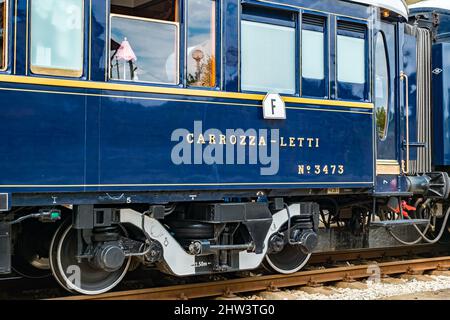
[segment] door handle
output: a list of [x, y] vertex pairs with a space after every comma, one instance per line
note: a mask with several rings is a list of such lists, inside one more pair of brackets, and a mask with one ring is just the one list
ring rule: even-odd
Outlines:
[[406, 167], [405, 169], [402, 165], [402, 170], [404, 174], [408, 174], [409, 173], [410, 151], [410, 146], [409, 125], [409, 79], [407, 74], [403, 71], [401, 71], [400, 74], [400, 80], [404, 81], [405, 85], [405, 104], [406, 126]]

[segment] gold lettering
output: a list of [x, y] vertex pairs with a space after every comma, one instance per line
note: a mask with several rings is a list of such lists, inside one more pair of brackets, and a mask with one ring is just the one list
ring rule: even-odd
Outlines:
[[249, 136], [249, 145], [251, 146], [255, 146], [256, 144], [256, 136]]
[[190, 133], [192, 134], [188, 134], [186, 137], [187, 142], [190, 144], [194, 143], [194, 134]]
[[298, 173], [299, 175], [303, 175], [304, 173], [304, 168], [305, 170], [304, 165], [298, 165]]
[[316, 148], [319, 148], [319, 138], [316, 138]]
[[235, 135], [231, 135], [229, 139], [231, 144], [234, 145], [237, 143], [237, 137]]
[[209, 136], [209, 143], [212, 144], [216, 144], [216, 140], [215, 135], [211, 134]]
[[315, 165], [315, 173], [316, 175], [320, 174], [321, 169], [320, 171], [320, 165]]
[[264, 136], [260, 136], [258, 145], [261, 146], [266, 146], [267, 144], [265, 139]]
[[297, 141], [298, 139], [299, 147], [303, 147], [303, 144], [304, 138], [298, 138]]
[[289, 140], [289, 146], [291, 147], [295, 147], [295, 137], [290, 137]]
[[200, 134], [197, 140], [197, 144], [204, 144], [206, 143], [204, 138], [203, 134]]
[[287, 145], [288, 144], [284, 143], [284, 137], [281, 137], [280, 140], [280, 147], [286, 147]]
[[312, 138], [307, 138], [309, 148], [312, 148], [312, 142], [315, 140]]
[[226, 136], [222, 134], [220, 136], [220, 140], [219, 144], [224, 144], [222, 145], [226, 144]]
[[246, 144], [246, 136], [240, 136], [240, 145], [241, 145], [245, 146]]
[[330, 166], [331, 168], [333, 176], [334, 175], [336, 171], [336, 165], [332, 165]]

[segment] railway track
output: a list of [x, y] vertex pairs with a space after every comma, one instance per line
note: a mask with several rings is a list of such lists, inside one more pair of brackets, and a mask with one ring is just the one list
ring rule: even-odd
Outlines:
[[[390, 247], [374, 249], [357, 249], [341, 251], [333, 251], [317, 253], [312, 255], [307, 268], [333, 267], [340, 266], [344, 263], [350, 262], [354, 264], [360, 264], [364, 263], [368, 260], [375, 260], [379, 262], [385, 262], [394, 259], [402, 259], [406, 260], [418, 257], [422, 258], [444, 256], [450, 256], [449, 244], [437, 244], [433, 245], [421, 244], [409, 247]], [[249, 273], [233, 274], [225, 274], [218, 276], [210, 277], [206, 276], [196, 277], [187, 277], [180, 280], [166, 275], [162, 275], [155, 271], [141, 270], [130, 274], [116, 290], [123, 292], [129, 292], [132, 290], [151, 290], [149, 288], [157, 288], [180, 285], [196, 284], [201, 285], [213, 281], [222, 280], [226, 281], [237, 278], [241, 281], [247, 277]], [[6, 278], [0, 279], [0, 299], [43, 299], [62, 298], [68, 295], [66, 291], [60, 288], [50, 275], [47, 278], [34, 280], [25, 278], [17, 279]]]
[[401, 246], [397, 247], [389, 247], [370, 249], [355, 249], [343, 251], [332, 251], [316, 253], [312, 255], [308, 263], [310, 264], [331, 263], [342, 261], [351, 261], [367, 259], [376, 259], [392, 257], [412, 257], [423, 254], [438, 256], [443, 255], [450, 255], [449, 246], [448, 244], [437, 244], [433, 245], [425, 244], [421, 244], [408, 247]]
[[[179, 285], [155, 288], [115, 292], [94, 296], [72, 296], [54, 299], [58, 300], [169, 300], [178, 299], [185, 300], [189, 299], [208, 298], [222, 296], [228, 297], [238, 293], [244, 293], [269, 290], [273, 291], [283, 288], [295, 287], [309, 285], [315, 285], [332, 282], [341, 281], [352, 281], [365, 279], [371, 276], [374, 269], [374, 264], [363, 264], [361, 265], [329, 268], [298, 272], [298, 273], [287, 275], [271, 275], [202, 283]], [[408, 273], [411, 274], [434, 270], [448, 270], [450, 267], [450, 256], [415, 259], [398, 261], [377, 263], [376, 268], [381, 276], [395, 275]]]

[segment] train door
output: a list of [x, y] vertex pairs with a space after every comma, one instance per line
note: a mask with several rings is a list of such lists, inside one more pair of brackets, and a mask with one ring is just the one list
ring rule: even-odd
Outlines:
[[398, 46], [397, 25], [393, 23], [385, 22], [380, 22], [375, 31], [374, 44], [374, 66], [375, 77], [374, 88], [375, 98], [374, 100], [375, 106], [377, 153], [377, 163], [376, 168], [377, 176], [384, 175], [396, 175], [400, 174], [399, 144], [399, 124], [397, 120], [399, 113], [398, 99], [396, 93], [396, 79], [398, 79], [396, 54]]

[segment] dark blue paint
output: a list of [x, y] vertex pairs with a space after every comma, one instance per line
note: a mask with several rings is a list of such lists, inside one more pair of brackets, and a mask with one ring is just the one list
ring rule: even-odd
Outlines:
[[448, 57], [450, 53], [450, 43], [441, 43], [433, 45], [432, 65], [432, 69], [438, 68], [443, 70], [441, 73], [433, 75], [432, 81], [433, 89], [433, 122], [434, 126], [433, 135], [433, 164], [446, 166], [450, 165], [450, 82], [450, 61]]
[[[0, 146], [0, 185], [17, 185], [16, 187], [0, 187], [0, 191], [10, 193], [26, 205], [50, 203], [55, 194], [68, 201], [103, 203], [114, 202], [104, 194], [110, 191], [113, 198], [123, 193], [144, 201], [163, 202], [173, 198], [188, 202], [191, 191], [198, 195], [198, 200], [219, 199], [224, 196], [254, 195], [256, 190], [271, 190], [272, 194], [300, 194], [312, 188], [365, 188], [360, 192], [366, 192], [374, 186], [374, 133], [372, 110], [300, 104], [286, 104], [290, 107], [310, 109], [287, 109], [287, 120], [269, 121], [262, 119], [262, 108], [248, 105], [262, 102], [247, 100], [151, 94], [1, 83], [0, 94], [6, 103], [2, 105], [0, 133], [4, 141]], [[171, 132], [178, 127], [192, 130], [194, 121], [203, 121], [203, 129], [264, 129], [278, 128], [285, 141], [290, 137], [320, 137], [320, 149], [282, 147], [279, 173], [274, 176], [260, 176], [258, 165], [173, 165], [170, 158], [171, 150], [175, 143], [170, 140]], [[264, 8], [268, 6], [289, 7], [287, 11], [293, 12], [297, 31], [301, 26], [299, 19], [302, 12], [313, 13], [327, 17], [326, 42], [325, 80], [316, 82], [306, 79], [298, 80], [304, 87], [295, 94], [310, 97], [344, 98], [353, 101], [372, 101], [369, 77], [364, 88], [348, 87], [342, 83], [336, 88], [335, 62], [336, 34], [335, 13], [339, 19], [348, 19], [348, 15], [362, 19], [373, 19], [366, 6], [337, 0], [332, 7], [329, 0], [278, 0], [275, 5], [260, 3]], [[223, 0], [217, 10], [216, 25], [221, 32], [217, 37], [217, 77], [219, 89], [230, 92], [239, 92], [239, 32], [241, 3], [237, 0]], [[92, 2], [91, 48], [89, 52], [89, 36], [85, 35], [85, 63], [82, 81], [104, 81], [108, 56], [108, 22], [106, 18], [105, 1], [96, 0]], [[16, 75], [24, 75], [28, 72], [25, 63], [26, 0], [18, 0]], [[345, 173], [341, 175], [297, 175], [297, 164], [345, 164]], [[400, 62], [396, 62], [396, 42], [390, 52], [392, 85], [391, 100], [395, 110], [400, 105], [399, 88], [396, 84]], [[398, 159], [398, 120], [394, 120], [390, 145], [382, 158]], [[181, 35], [180, 56], [184, 55], [184, 31], [185, 17], [180, 14], [180, 27]], [[85, 31], [89, 31], [89, 1], [86, 1]], [[367, 69], [371, 66], [369, 47], [367, 42]], [[184, 86], [184, 76], [181, 71], [179, 86]], [[14, 32], [9, 32], [10, 44], [14, 43]], [[14, 19], [10, 19], [10, 30], [14, 30]], [[14, 71], [11, 58], [8, 72]], [[184, 62], [182, 57], [179, 66], [184, 70]], [[394, 26], [391, 39], [396, 39]], [[91, 67], [87, 61], [91, 52]], [[357, 19], [350, 19], [356, 23], [362, 23]]]
[[106, 21], [106, 15], [100, 13], [105, 12], [106, 8], [106, 1], [92, 1], [92, 20], [91, 59], [91, 80], [96, 81], [105, 81], [106, 76], [106, 72], [105, 68], [107, 65], [107, 50], [108, 45], [109, 45], [107, 41], [109, 29], [106, 27], [109, 22], [110, 21]]
[[223, 90], [234, 92], [238, 91], [239, 81], [239, 45], [238, 41], [239, 37], [239, 27], [240, 23], [239, 18], [241, 8], [238, 0], [223, 0], [223, 8], [222, 12], [224, 21], [222, 30], [223, 46], [223, 64], [224, 68], [223, 73]]
[[[262, 186], [248, 186], [248, 188], [274, 188], [270, 183], [314, 182], [325, 186], [332, 182], [344, 186], [348, 183], [370, 186], [372, 181], [371, 158], [372, 142], [366, 135], [351, 135], [357, 130], [371, 131], [372, 118], [370, 114], [331, 112], [308, 110], [287, 110], [288, 121], [263, 121], [261, 108], [227, 105], [199, 104], [194, 101], [181, 102], [105, 97], [85, 97], [82, 90], [72, 90], [81, 95], [71, 95], [30, 92], [8, 91], [12, 102], [4, 109], [3, 118], [7, 120], [0, 130], [1, 136], [8, 136], [7, 143], [0, 145], [0, 167], [4, 169], [1, 180], [2, 185], [87, 185], [110, 184], [175, 184], [171, 187], [142, 186], [137, 190], [186, 189], [207, 189], [211, 187], [176, 186], [177, 184], [238, 183], [260, 183]], [[280, 150], [281, 162], [279, 173], [274, 176], [260, 176], [258, 165], [175, 165], [170, 161], [171, 150], [175, 143], [170, 140], [172, 130], [179, 128], [192, 129], [194, 120], [203, 120], [203, 129], [218, 128], [224, 132], [228, 128], [280, 128], [280, 133], [286, 140], [290, 137], [320, 137], [320, 149], [294, 148], [285, 147]], [[297, 176], [297, 164], [345, 164], [345, 174], [341, 176], [311, 175]], [[92, 190], [136, 190], [136, 187], [93, 187]], [[84, 188], [54, 187], [46, 190], [60, 191]], [[114, 94], [157, 98], [149, 95], [108, 92]], [[19, 191], [23, 188], [5, 188], [5, 191]], [[218, 185], [215, 189], [236, 188]], [[245, 126], [241, 122], [242, 117], [247, 119]], [[100, 100], [100, 107], [95, 106]]]
[[[409, 127], [409, 131], [410, 143], [418, 142], [417, 119], [417, 51], [417, 41], [415, 36], [405, 34], [405, 39], [403, 47], [403, 56], [404, 72], [408, 75], [409, 79], [409, 87], [407, 88], [408, 96]], [[417, 148], [413, 147], [410, 147], [410, 160], [417, 160]]]
[[283, 7], [271, 5], [258, 5], [258, 2], [248, 2], [243, 5], [242, 14], [241, 19], [246, 20], [258, 22], [285, 26], [288, 27], [296, 27], [297, 22], [296, 15], [298, 11], [293, 9], [292, 7]]
[[[102, 107], [100, 148], [102, 157], [100, 162], [101, 168], [114, 168], [114, 170], [101, 170], [100, 184], [132, 183], [242, 183], [316, 182], [372, 182], [372, 172], [365, 164], [371, 163], [371, 141], [360, 135], [348, 136], [353, 131], [371, 127], [371, 116], [366, 114], [345, 114], [334, 112], [326, 112], [295, 110], [287, 110], [287, 121], [275, 121], [271, 123], [262, 119], [262, 112], [260, 108], [239, 107], [215, 105], [198, 105], [191, 103], [184, 104], [167, 102], [129, 101], [127, 109], [122, 107], [123, 102], [113, 98], [107, 106]], [[287, 147], [280, 150], [280, 170], [277, 176], [259, 176], [259, 166], [251, 165], [187, 165], [175, 166], [170, 163], [170, 148], [176, 144], [169, 141], [173, 130], [177, 128], [185, 128], [192, 132], [195, 120], [203, 120], [203, 129], [216, 128], [223, 132], [227, 129], [240, 128], [246, 130], [250, 128], [280, 128], [280, 135], [285, 137], [285, 141], [290, 137], [320, 137], [321, 147], [317, 149], [300, 149]], [[340, 164], [345, 162], [347, 174], [331, 176], [297, 176], [297, 164]], [[342, 148], [342, 144], [358, 146], [360, 156], [354, 157], [355, 151]], [[170, 114], [165, 114], [165, 110], [170, 110]], [[242, 124], [242, 118], [246, 119], [246, 123]], [[180, 115], [173, 119], [172, 114]], [[142, 139], [142, 137], [151, 137], [151, 139]], [[107, 130], [111, 126], [115, 130]], [[239, 111], [239, 117], [234, 116]]]

